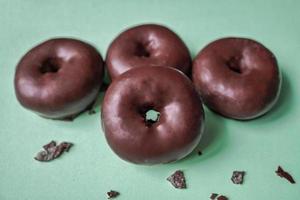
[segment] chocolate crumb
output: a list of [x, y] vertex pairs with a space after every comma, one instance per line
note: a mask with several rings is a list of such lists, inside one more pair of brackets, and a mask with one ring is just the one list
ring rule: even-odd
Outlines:
[[202, 155], [202, 151], [200, 150], [198, 150], [197, 154], [198, 152], [198, 156], [201, 156]]
[[34, 159], [38, 161], [40, 161], [44, 162], [53, 160], [57, 158], [63, 154], [64, 152], [68, 152], [71, 147], [74, 144], [67, 142], [63, 142], [58, 145], [57, 145], [55, 141], [52, 141], [47, 144], [43, 146], [44, 150], [39, 152]]
[[245, 173], [245, 171], [233, 171], [233, 173], [231, 179], [234, 184], [242, 184], [243, 182], [244, 177]]
[[295, 181], [291, 175], [287, 172], [282, 169], [281, 166], [278, 166], [278, 168], [276, 172], [276, 174], [282, 178], [283, 178], [287, 179], [290, 183], [295, 184]]
[[228, 198], [222, 195], [218, 197], [217, 200], [228, 200]]
[[167, 179], [175, 188], [180, 189], [185, 189], [186, 187], [186, 183], [183, 171], [179, 170], [175, 171], [172, 175], [167, 178]]
[[219, 195], [215, 193], [212, 193], [210, 197], [211, 200], [217, 199], [215, 198]]
[[112, 191], [107, 192], [108, 198], [109, 199], [115, 198], [120, 195], [120, 193], [116, 191], [110, 190]]

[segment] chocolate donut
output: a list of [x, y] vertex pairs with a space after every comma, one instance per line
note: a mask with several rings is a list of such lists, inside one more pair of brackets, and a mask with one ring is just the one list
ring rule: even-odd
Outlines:
[[[138, 164], [150, 164], [166, 163], [180, 159], [184, 157], [191, 152], [198, 143], [204, 127], [204, 113], [200, 98], [193, 86], [191, 81], [182, 73], [174, 68], [164, 67], [151, 67], [146, 66], [135, 68], [126, 72], [114, 80], [108, 89], [105, 95], [102, 107], [102, 124], [108, 144], [117, 155], [123, 159]], [[157, 120], [147, 119], [147, 114], [150, 110], [159, 112], [159, 116]]]
[[51, 39], [38, 45], [25, 54], [18, 64], [16, 70], [14, 79], [16, 96], [20, 103], [26, 108], [33, 111], [43, 117], [54, 119], [61, 119], [65, 120], [73, 118], [81, 112], [87, 109], [95, 100], [102, 83], [103, 73], [103, 61], [100, 55], [94, 47], [79, 40], [63, 38]]
[[268, 111], [275, 103], [278, 98], [280, 92], [281, 78], [280, 72], [278, 68], [276, 59], [272, 52], [261, 44], [251, 39], [239, 38], [224, 38], [215, 41], [209, 44], [198, 54], [193, 63], [192, 74], [194, 84], [201, 96], [204, 103], [212, 110], [226, 117], [242, 120], [252, 119], [262, 115]]
[[176, 68], [185, 73], [189, 74], [191, 66], [191, 58], [188, 49], [182, 40], [172, 31], [164, 26], [152, 24], [147, 24], [134, 27], [127, 30], [122, 33], [111, 43], [107, 53], [106, 62], [111, 80], [128, 70], [136, 67], [145, 66], [167, 66]]

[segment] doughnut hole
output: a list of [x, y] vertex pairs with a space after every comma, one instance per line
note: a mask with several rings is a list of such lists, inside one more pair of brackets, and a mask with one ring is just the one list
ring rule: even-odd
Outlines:
[[239, 56], [233, 56], [229, 58], [226, 62], [226, 66], [232, 71], [238, 74], [242, 74], [243, 72], [241, 65], [241, 57]]
[[147, 126], [150, 126], [155, 123], [159, 121], [160, 114], [161, 113], [153, 109], [149, 110], [145, 113], [145, 122]]
[[144, 115], [143, 117], [144, 117], [145, 124], [147, 127], [151, 127], [154, 124], [159, 121], [160, 116], [160, 112], [157, 111], [153, 109], [149, 109]]
[[150, 127], [156, 123], [157, 121], [158, 123], [161, 113], [157, 110], [159, 109], [154, 108], [154, 106], [148, 105], [144, 105], [139, 108], [138, 112], [143, 119], [144, 122], [146, 127]]
[[147, 58], [151, 56], [149, 55], [151, 55], [148, 47], [146, 47], [148, 46], [140, 42], [138, 42], [136, 46], [135, 53], [136, 56], [139, 57]]
[[48, 58], [44, 60], [39, 68], [40, 73], [44, 74], [49, 73], [57, 73], [59, 71], [60, 67], [58, 63], [58, 60], [54, 58]]

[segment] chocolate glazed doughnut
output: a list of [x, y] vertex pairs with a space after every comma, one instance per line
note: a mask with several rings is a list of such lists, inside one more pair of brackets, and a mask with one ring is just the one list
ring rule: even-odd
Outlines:
[[[180, 159], [184, 157], [192, 151], [198, 143], [204, 127], [204, 114], [201, 101], [190, 80], [182, 73], [174, 68], [164, 67], [149, 67], [148, 66], [135, 68], [126, 72], [114, 80], [108, 89], [105, 95], [102, 107], [102, 124], [108, 144], [117, 155], [123, 159], [138, 164], [151, 164], [166, 163]], [[154, 110], [160, 113], [158, 120], [148, 120], [146, 116], [148, 110]]]
[[14, 80], [16, 96], [20, 103], [26, 108], [33, 111], [43, 117], [54, 119], [61, 119], [65, 120], [72, 119], [81, 112], [87, 109], [93, 103], [96, 98], [102, 82], [103, 72], [103, 61], [99, 53], [90, 45], [75, 39], [59, 38], [61, 39], [52, 39], [42, 43], [32, 49], [24, 55], [17, 66]]
[[113, 79], [126, 71], [135, 67], [146, 66], [166, 66], [173, 67], [178, 69], [186, 74], [190, 74], [191, 62], [191, 58], [188, 49], [182, 40], [173, 32], [169, 29], [163, 26], [152, 24], [147, 24], [134, 27], [127, 30], [122, 33], [111, 43], [107, 53], [106, 62], [111, 79]]
[[193, 64], [192, 74], [194, 84], [201, 95], [203, 101], [208, 107], [224, 116], [236, 119], [243, 120], [252, 119], [262, 115], [268, 111], [275, 103], [279, 96], [281, 83], [281, 77], [275, 56], [265, 47], [261, 44], [253, 40], [242, 38], [224, 38], [215, 41], [206, 46], [196, 57]]

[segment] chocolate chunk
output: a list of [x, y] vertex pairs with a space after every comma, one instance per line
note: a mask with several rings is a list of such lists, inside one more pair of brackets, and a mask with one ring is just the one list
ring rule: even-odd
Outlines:
[[245, 171], [233, 171], [233, 173], [231, 179], [234, 184], [242, 184], [243, 182], [244, 174], [245, 176]]
[[218, 197], [217, 200], [228, 200], [228, 198], [222, 195]]
[[217, 194], [216, 193], [212, 193], [210, 197], [211, 200], [215, 200], [217, 197], [217, 200], [228, 200], [228, 198], [226, 196]]
[[282, 169], [281, 166], [278, 166], [278, 168], [276, 172], [277, 175], [288, 180], [290, 183], [295, 184], [295, 181], [291, 175], [287, 172]]
[[57, 146], [55, 141], [51, 141], [51, 142], [43, 146], [44, 150], [39, 152], [36, 156], [35, 159], [36, 160], [44, 162], [53, 160], [57, 158], [62, 155], [66, 150], [67, 153], [73, 144], [68, 142], [63, 142], [58, 145]]
[[112, 191], [107, 192], [108, 198], [109, 199], [115, 198], [120, 195], [120, 193], [116, 191], [110, 190]]
[[219, 195], [215, 193], [212, 193], [210, 197], [211, 200], [217, 199], [215, 198]]
[[54, 141], [52, 141], [47, 144], [42, 147], [47, 151], [49, 150], [47, 149], [50, 149], [56, 146], [56, 142]]
[[166, 179], [176, 188], [181, 189], [185, 189], [186, 187], [186, 183], [183, 171], [179, 170], [176, 171]]

